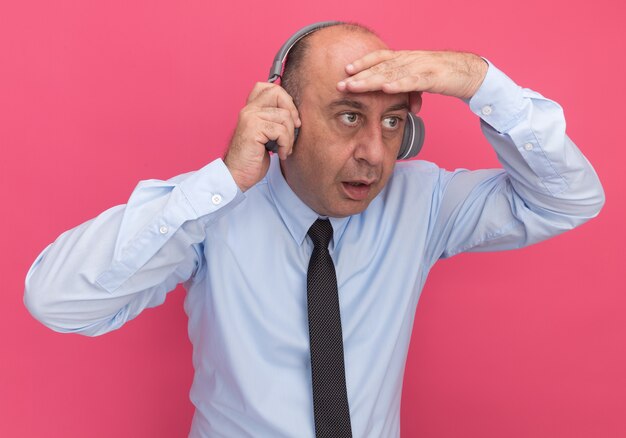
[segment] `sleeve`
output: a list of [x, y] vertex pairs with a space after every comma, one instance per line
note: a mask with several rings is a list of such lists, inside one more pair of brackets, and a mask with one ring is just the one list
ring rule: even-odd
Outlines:
[[529, 245], [571, 229], [597, 215], [604, 204], [604, 193], [597, 175], [591, 165], [566, 134], [563, 112], [558, 104], [529, 89], [521, 88], [503, 73], [490, 64], [484, 83], [469, 102], [470, 109], [481, 118], [481, 127], [485, 136], [494, 149], [503, 169], [471, 171], [462, 169], [452, 172], [440, 170], [438, 191], [435, 195], [436, 203], [433, 262], [440, 257], [447, 257], [463, 252], [513, 249]]
[[143, 309], [163, 303], [167, 292], [191, 278], [203, 262], [202, 243], [209, 225], [232, 209], [244, 198], [223, 162], [218, 159], [198, 171], [165, 181], [150, 180], [140, 182], [132, 194], [127, 204], [111, 208], [90, 221], [64, 233], [38, 256], [27, 274], [24, 302], [31, 314], [45, 325], [58, 332], [75, 332], [87, 335], [97, 335], [116, 329], [139, 314]]

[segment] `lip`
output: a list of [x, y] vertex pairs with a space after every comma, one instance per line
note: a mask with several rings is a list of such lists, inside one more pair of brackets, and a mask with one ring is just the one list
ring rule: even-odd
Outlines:
[[[372, 181], [358, 180], [353, 181], [343, 181], [341, 184], [344, 192], [348, 198], [357, 201], [362, 201], [367, 199], [370, 193], [372, 186]], [[351, 185], [355, 183], [361, 183], [358, 185]]]

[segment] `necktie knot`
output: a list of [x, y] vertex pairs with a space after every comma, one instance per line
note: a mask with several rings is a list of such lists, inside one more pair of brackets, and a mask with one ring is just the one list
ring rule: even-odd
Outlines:
[[308, 234], [311, 238], [313, 242], [315, 247], [328, 248], [329, 243], [333, 236], [333, 230], [332, 225], [328, 219], [317, 219], [313, 224], [308, 231]]

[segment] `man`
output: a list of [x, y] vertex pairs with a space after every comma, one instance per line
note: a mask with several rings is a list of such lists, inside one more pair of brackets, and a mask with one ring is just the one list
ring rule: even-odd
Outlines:
[[[148, 307], [162, 304], [167, 292], [183, 281], [188, 291], [185, 302], [196, 373], [190, 395], [196, 409], [190, 436], [249, 437], [312, 437], [320, 424], [311, 354], [315, 336], [311, 336], [307, 276], [314, 249], [312, 227], [328, 218], [333, 234], [328, 247], [336, 273], [345, 365], [345, 388], [349, 407], [348, 432], [332, 436], [399, 437], [401, 386], [415, 308], [428, 271], [438, 259], [466, 251], [509, 249], [530, 244], [572, 228], [598, 214], [605, 198], [592, 167], [565, 134], [563, 116], [558, 105], [529, 90], [521, 89], [502, 73], [476, 55], [450, 52], [390, 51], [376, 35], [358, 26], [336, 25], [316, 31], [302, 40], [287, 62], [283, 87], [266, 83], [256, 84], [242, 110], [227, 155], [194, 173], [163, 181], [141, 182], [125, 206], [119, 206], [66, 233], [40, 255], [28, 274], [25, 301], [32, 314], [54, 330], [95, 335], [116, 329]], [[395, 163], [409, 109], [418, 112], [423, 91], [448, 95], [468, 101], [471, 109], [481, 117], [483, 130], [506, 170], [446, 172], [427, 162]], [[278, 142], [278, 154], [270, 158], [264, 146], [270, 139]]]

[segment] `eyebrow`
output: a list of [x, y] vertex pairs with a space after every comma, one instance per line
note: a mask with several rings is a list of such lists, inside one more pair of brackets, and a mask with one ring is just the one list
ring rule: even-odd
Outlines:
[[[347, 98], [343, 98], [331, 102], [328, 106], [332, 108], [344, 106], [350, 107], [355, 109], [362, 110], [368, 107], [363, 103], [359, 101]], [[409, 110], [410, 108], [408, 102], [403, 102], [401, 103], [395, 104], [386, 109], [385, 112], [388, 112], [402, 110]]]
[[405, 110], [409, 111], [410, 109], [408, 102], [402, 102], [404, 103], [400, 103], [390, 106], [392, 107], [387, 108], [387, 111], [392, 111]]
[[358, 101], [346, 98], [342, 98], [331, 102], [329, 105], [332, 108], [342, 106], [346, 106], [357, 109], [361, 109], [366, 108], [364, 104]]

